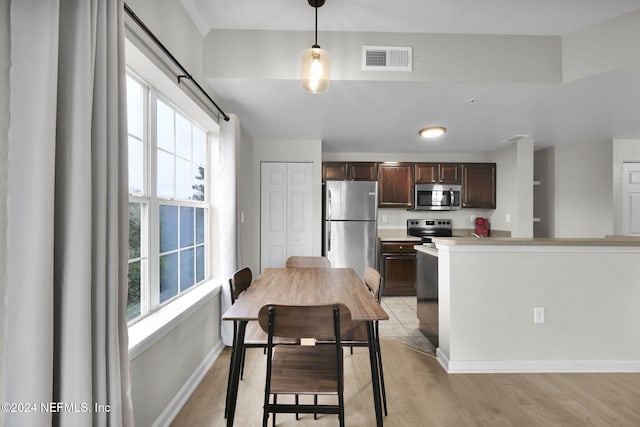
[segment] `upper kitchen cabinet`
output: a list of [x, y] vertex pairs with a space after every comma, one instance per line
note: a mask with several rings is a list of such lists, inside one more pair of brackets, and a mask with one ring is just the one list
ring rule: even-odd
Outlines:
[[465, 163], [462, 167], [463, 202], [462, 207], [467, 208], [496, 209], [496, 163]]
[[413, 189], [414, 167], [414, 163], [378, 163], [378, 187], [379, 207], [403, 207], [407, 208], [413, 206]]
[[325, 162], [323, 165], [323, 181], [332, 180], [344, 180], [367, 181], [376, 181], [378, 178], [378, 174], [377, 163], [373, 162]]
[[415, 184], [429, 184], [433, 183], [446, 184], [461, 184], [462, 178], [462, 165], [457, 163], [415, 163]]
[[362, 180], [367, 181], [374, 181], [378, 180], [378, 170], [376, 162], [350, 162], [349, 165], [349, 175], [351, 180], [360, 181]]
[[349, 176], [348, 173], [348, 163], [344, 162], [324, 162], [323, 165], [322, 181], [331, 180], [347, 180]]

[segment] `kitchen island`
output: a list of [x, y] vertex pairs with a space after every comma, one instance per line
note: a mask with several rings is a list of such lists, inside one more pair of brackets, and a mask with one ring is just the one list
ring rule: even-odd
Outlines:
[[[466, 372], [640, 372], [640, 239], [619, 238], [585, 239], [520, 239], [434, 238], [438, 252], [430, 252], [438, 258], [438, 314], [439, 340], [437, 356], [440, 363], [449, 373]], [[416, 251], [427, 251], [416, 245]]]

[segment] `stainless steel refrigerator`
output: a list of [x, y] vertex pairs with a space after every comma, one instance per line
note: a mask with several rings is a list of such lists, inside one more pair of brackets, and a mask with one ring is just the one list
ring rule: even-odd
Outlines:
[[327, 181], [325, 185], [324, 206], [324, 255], [329, 258], [332, 267], [342, 268], [347, 267], [353, 268], [362, 279], [366, 266], [376, 267], [377, 209], [377, 181]]

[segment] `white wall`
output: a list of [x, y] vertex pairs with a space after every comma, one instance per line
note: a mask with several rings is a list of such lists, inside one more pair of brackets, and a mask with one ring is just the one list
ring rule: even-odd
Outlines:
[[[613, 371], [640, 370], [640, 329], [636, 316], [640, 309], [637, 280], [640, 275], [639, 247], [557, 246], [439, 246], [439, 271], [443, 273], [439, 281], [440, 303], [441, 310], [440, 325], [446, 336], [440, 338], [440, 352], [448, 360], [451, 371], [464, 372], [537, 371], [546, 372], [558, 370]], [[544, 307], [545, 323], [533, 324], [533, 307]]]
[[640, 37], [640, 11], [636, 11], [571, 32], [562, 36], [562, 63], [563, 81], [571, 81], [640, 63], [640, 51], [637, 45], [637, 41]]
[[[346, 32], [330, 31], [321, 33], [320, 44], [331, 53], [332, 63], [342, 65], [331, 69], [331, 80], [380, 80], [381, 74], [375, 71], [361, 71], [361, 45], [409, 46], [413, 48], [413, 72], [384, 72], [384, 80], [407, 81], [484, 82], [560, 82], [562, 77], [561, 56], [561, 38], [553, 36], [524, 36], [443, 34]], [[237, 78], [298, 79], [299, 56], [291, 52], [302, 53], [313, 39], [313, 33], [309, 31], [275, 31], [213, 29], [204, 39], [204, 68], [207, 77], [224, 78]], [[216, 58], [226, 58], [222, 62]]]
[[555, 207], [554, 202], [555, 198], [554, 193], [555, 184], [554, 179], [555, 162], [554, 151], [554, 147], [541, 150], [534, 152], [534, 179], [540, 183], [534, 187], [534, 217], [538, 218], [539, 222], [534, 223], [534, 237], [552, 237], [555, 233], [554, 215]]
[[492, 230], [511, 231], [511, 237], [526, 238], [533, 236], [533, 141], [528, 137], [488, 154], [488, 161], [496, 163], [496, 209], [490, 212], [490, 224]]
[[202, 82], [203, 78], [203, 40], [201, 35], [179, 0], [126, 0], [127, 5], [133, 10], [158, 38], [197, 81]]
[[605, 142], [560, 145], [536, 153], [536, 178], [541, 181], [540, 188], [536, 189], [536, 215], [540, 215], [541, 221], [536, 227], [536, 237], [601, 237], [614, 234], [614, 213], [613, 146], [610, 140]]
[[640, 162], [640, 140], [631, 140], [613, 139], [613, 209], [613, 233], [618, 235], [623, 234], [622, 189], [623, 169], [623, 163], [628, 162]]
[[167, 425], [179, 410], [220, 352], [223, 347], [220, 330], [220, 291], [183, 319], [151, 346], [131, 359], [132, 392], [134, 419], [137, 426], [151, 426], [158, 422], [162, 425]]
[[322, 226], [322, 188], [321, 184], [322, 168], [322, 144], [320, 140], [257, 140], [253, 140], [253, 159], [252, 168], [254, 172], [253, 177], [253, 184], [250, 192], [252, 201], [249, 207], [258, 211], [252, 218], [253, 223], [247, 223], [245, 218], [245, 223], [240, 226], [246, 229], [240, 232], [246, 235], [247, 230], [259, 231], [253, 234], [252, 243], [246, 242], [245, 251], [246, 256], [253, 258], [256, 254], [252, 252], [251, 247], [258, 250], [258, 258], [260, 247], [260, 219], [259, 215], [260, 205], [260, 174], [256, 172], [261, 170], [260, 166], [261, 162], [313, 162], [312, 173], [314, 185], [313, 190], [313, 216], [312, 221], [314, 225], [313, 232], [310, 237], [312, 241], [312, 255], [321, 255], [322, 238], [321, 234]]
[[[9, 7], [10, 0], [0, 0], [0, 326], [0, 401], [4, 402], [4, 365], [5, 359], [4, 354], [5, 326], [5, 286], [7, 282], [6, 259], [7, 249], [7, 201], [8, 189], [7, 185], [8, 155], [7, 151], [8, 145], [9, 110], [9, 68], [10, 64]], [[0, 425], [3, 425], [3, 413], [0, 411]]]
[[605, 142], [562, 145], [556, 146], [554, 150], [554, 208], [554, 237], [602, 237], [613, 233], [613, 213], [612, 176], [613, 152], [611, 140]]
[[238, 232], [238, 268], [246, 267], [251, 268], [252, 272], [258, 272], [260, 269], [260, 257], [259, 236], [256, 241], [256, 237], [260, 235], [260, 220], [259, 197], [256, 200], [254, 192], [254, 176], [259, 175], [258, 170], [254, 170], [253, 158], [254, 144], [252, 139], [243, 127], [242, 130], [240, 148], [238, 154], [239, 165], [237, 170], [238, 174], [237, 188], [238, 200], [238, 215], [237, 224], [239, 225]]

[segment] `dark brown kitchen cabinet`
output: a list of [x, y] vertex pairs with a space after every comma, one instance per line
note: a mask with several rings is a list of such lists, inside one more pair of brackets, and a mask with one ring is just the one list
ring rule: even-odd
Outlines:
[[349, 165], [349, 174], [351, 180], [355, 180], [374, 181], [378, 179], [378, 171], [376, 162], [350, 162]]
[[383, 289], [382, 294], [385, 296], [411, 296], [416, 295], [416, 251], [414, 247], [415, 242], [381, 242], [380, 268], [382, 272], [383, 280]]
[[462, 180], [462, 165], [458, 163], [415, 163], [415, 184], [428, 184], [432, 183], [449, 184], [460, 184]]
[[348, 163], [344, 162], [327, 162], [323, 164], [323, 171], [322, 178], [323, 182], [327, 180], [348, 180]]
[[323, 182], [327, 180], [356, 180], [377, 181], [377, 162], [323, 162]]
[[496, 209], [496, 163], [464, 163], [462, 166], [463, 208]]
[[444, 184], [462, 184], [462, 165], [455, 163], [439, 163], [439, 175], [438, 182]]
[[379, 207], [403, 207], [407, 208], [413, 206], [413, 185], [414, 163], [378, 163], [378, 187]]

